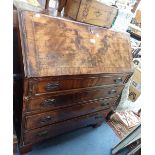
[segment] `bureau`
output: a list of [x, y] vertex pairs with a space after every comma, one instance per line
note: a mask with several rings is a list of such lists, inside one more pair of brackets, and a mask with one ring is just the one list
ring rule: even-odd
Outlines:
[[114, 108], [120, 96], [125, 84], [133, 73], [133, 68], [129, 36], [129, 34], [117, 32], [99, 27], [81, 23], [61, 18], [28, 11], [18, 11], [19, 29], [21, 48], [20, 56], [21, 76], [15, 83], [15, 94], [14, 112], [15, 126], [19, 143], [20, 152], [24, 153], [31, 150], [33, 145], [34, 144], [55, 136], [83, 127], [90, 126], [96, 127], [100, 125], [109, 112]]

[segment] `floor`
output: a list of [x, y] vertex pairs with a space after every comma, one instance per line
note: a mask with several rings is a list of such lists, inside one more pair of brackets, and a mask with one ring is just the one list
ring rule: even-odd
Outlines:
[[[109, 125], [105, 122], [100, 126], [101, 127], [95, 128], [89, 127], [80, 129], [69, 133], [64, 135], [58, 136], [58, 137], [36, 145], [35, 147], [34, 145], [33, 151], [26, 154], [24, 155], [111, 155], [111, 150], [120, 140], [113, 131]], [[120, 153], [116, 154], [119, 155], [124, 155], [128, 152], [127, 148]]]

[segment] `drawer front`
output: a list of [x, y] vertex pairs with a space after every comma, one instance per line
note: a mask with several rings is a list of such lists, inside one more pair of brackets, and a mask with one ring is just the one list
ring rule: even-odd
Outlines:
[[95, 100], [112, 97], [118, 96], [121, 92], [124, 86], [120, 86], [118, 87], [105, 87], [97, 88], [89, 90], [84, 90], [80, 92], [73, 92], [69, 94], [58, 93], [54, 95], [45, 95], [40, 97], [36, 97], [32, 99], [28, 100], [27, 105], [27, 111], [30, 112], [35, 111], [50, 110], [59, 108], [73, 105], [77, 103], [82, 103]]
[[46, 78], [42, 79], [42, 78], [33, 79], [30, 81], [29, 82], [29, 93], [30, 97], [32, 95], [46, 94], [52, 92], [64, 90], [76, 89], [80, 88], [84, 88], [98, 86], [104, 85], [119, 84], [123, 84], [127, 77], [127, 76], [120, 75], [117, 75], [113, 76], [109, 76], [95, 77], [97, 76], [91, 77], [87, 77], [81, 78], [83, 77], [75, 78], [64, 78], [60, 77], [54, 78]]
[[24, 144], [35, 143], [49, 138], [52, 137], [62, 134], [66, 132], [67, 132], [83, 127], [90, 125], [92, 125], [103, 121], [104, 120], [103, 118], [107, 115], [109, 111], [107, 110], [108, 111], [103, 111], [96, 113], [79, 117], [77, 118], [71, 119], [63, 122], [57, 123], [44, 127], [32, 130], [33, 131], [29, 131], [24, 134]]
[[63, 121], [72, 118], [77, 117], [79, 116], [88, 114], [94, 112], [105, 109], [109, 109], [113, 105], [117, 98], [111, 98], [109, 99], [105, 99], [92, 102], [88, 102], [84, 104], [78, 104], [71, 107], [69, 107], [52, 111], [39, 114], [32, 115], [30, 116], [26, 116], [26, 129], [32, 129], [45, 126], [46, 125], [54, 123], [59, 121]]

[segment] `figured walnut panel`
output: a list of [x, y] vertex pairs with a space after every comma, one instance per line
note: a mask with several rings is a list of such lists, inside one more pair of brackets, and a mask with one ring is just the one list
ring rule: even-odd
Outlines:
[[32, 12], [22, 11], [19, 12], [21, 36], [24, 51], [23, 52], [25, 67], [25, 72], [26, 76], [30, 77], [34, 77], [68, 75], [87, 74], [110, 73], [114, 73], [131, 72], [133, 69], [130, 44], [129, 37], [126, 33], [121, 33], [95, 26], [88, 25], [56, 17], [52, 17], [45, 15]]

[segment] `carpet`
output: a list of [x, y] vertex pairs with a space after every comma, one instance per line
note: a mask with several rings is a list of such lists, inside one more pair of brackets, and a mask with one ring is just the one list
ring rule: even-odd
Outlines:
[[[77, 130], [63, 135], [57, 137], [38, 144], [34, 146], [33, 151], [24, 155], [111, 155], [111, 149], [120, 142], [120, 140], [106, 122], [104, 122], [100, 127], [96, 128], [88, 127]], [[128, 149], [124, 149], [117, 155], [126, 155], [128, 151]], [[19, 155], [19, 151], [18, 154]]]
[[127, 111], [123, 112], [117, 112], [113, 114], [107, 122], [109, 125], [113, 130], [117, 136], [121, 139], [123, 139], [134, 127], [140, 123], [140, 117], [139, 117], [131, 111]]

